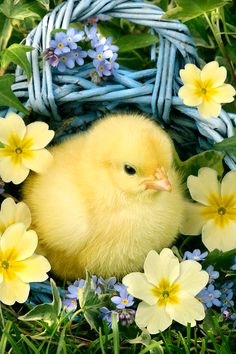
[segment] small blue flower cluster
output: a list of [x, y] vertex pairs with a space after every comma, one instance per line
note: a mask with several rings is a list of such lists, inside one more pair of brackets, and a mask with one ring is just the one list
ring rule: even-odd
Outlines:
[[[233, 327], [236, 328], [236, 314], [233, 309], [234, 305], [233, 296], [234, 298], [233, 287], [233, 281], [226, 282], [222, 285], [219, 281], [220, 273], [214, 269], [215, 268], [211, 265], [206, 268], [206, 270], [209, 275], [209, 284], [196, 296], [203, 304], [206, 309], [210, 308], [214, 306], [219, 308], [225, 319], [229, 319], [233, 320]], [[195, 249], [192, 253], [188, 251], [184, 253], [183, 259], [194, 260], [199, 262], [204, 260], [208, 256], [208, 252], [201, 253], [200, 249]], [[236, 270], [236, 256], [234, 262], [230, 269], [232, 270]], [[218, 279], [218, 281], [215, 280]]]
[[[93, 275], [92, 278], [93, 283], [93, 287], [97, 295], [106, 294], [110, 294], [111, 297], [110, 308], [104, 307], [100, 307], [100, 313], [99, 317], [106, 321], [109, 328], [111, 328], [112, 316], [113, 312], [116, 316], [118, 322], [123, 326], [127, 326], [131, 325], [134, 321], [135, 311], [132, 307], [134, 303], [134, 297], [128, 294], [126, 286], [116, 281], [116, 277], [109, 278], [108, 280], [104, 280], [102, 277], [98, 277]], [[75, 280], [74, 284], [69, 286], [66, 294], [66, 298], [63, 300], [63, 306], [67, 312], [75, 311], [79, 304], [79, 298], [80, 292], [83, 288], [85, 283], [85, 279], [80, 279], [76, 281]]]
[[[88, 24], [93, 25], [90, 27], [85, 25], [82, 31], [79, 31], [75, 28], [70, 28], [66, 31], [55, 32], [55, 38], [50, 41], [50, 47], [44, 53], [44, 57], [49, 61], [50, 65], [57, 68], [61, 72], [65, 72], [67, 68], [72, 70], [76, 64], [80, 66], [84, 64], [84, 58], [89, 57], [92, 59], [96, 74], [101, 78], [112, 75], [114, 71], [118, 69], [119, 65], [116, 61], [118, 54], [117, 56], [118, 47], [112, 44], [112, 37], [106, 38], [99, 34], [96, 23], [100, 20], [108, 20], [105, 16], [95, 17], [88, 19]], [[84, 41], [83, 44], [90, 42], [91, 48], [86, 51], [77, 43]]]

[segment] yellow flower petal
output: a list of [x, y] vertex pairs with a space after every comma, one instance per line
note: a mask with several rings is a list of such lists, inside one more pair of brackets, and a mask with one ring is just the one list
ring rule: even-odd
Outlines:
[[16, 301], [20, 303], [23, 303], [27, 300], [29, 293], [30, 288], [29, 285], [21, 281], [18, 277], [13, 274], [11, 274], [11, 276], [10, 280], [3, 279], [3, 280], [0, 284], [0, 301], [7, 305], [13, 305]]
[[[169, 248], [165, 248], [160, 252], [160, 256], [159, 254], [153, 250], [149, 252], [144, 263], [144, 272], [146, 276], [148, 281], [154, 285], [157, 286], [162, 278], [166, 278], [172, 283], [179, 275], [179, 262], [177, 258]], [[146, 301], [145, 299], [142, 300]], [[157, 271], [158, 268], [158, 273]]]
[[44, 149], [40, 150], [38, 150], [32, 151], [32, 156], [27, 158], [23, 158], [22, 160], [25, 167], [34, 171], [38, 173], [42, 173], [42, 172], [46, 171], [46, 170], [51, 162], [52, 162], [53, 158], [51, 154], [48, 150]]
[[188, 294], [184, 292], [179, 292], [179, 296], [181, 300], [179, 303], [174, 306], [169, 303], [166, 306], [166, 310], [169, 315], [172, 319], [185, 326], [187, 326], [187, 322], [191, 324], [191, 326], [195, 326], [196, 324], [196, 320], [201, 320], [205, 317], [205, 313], [203, 305], [195, 298], [191, 295]]
[[184, 217], [184, 218], [181, 225], [179, 230], [181, 234], [188, 235], [200, 235], [204, 224], [207, 220], [203, 216], [202, 212], [204, 208], [203, 206], [197, 203], [193, 203], [185, 202]]
[[148, 332], [151, 334], [155, 334], [166, 329], [171, 325], [172, 321], [171, 317], [169, 315], [166, 311], [164, 306], [160, 307], [155, 305], [151, 306], [145, 303], [146, 302], [141, 302], [138, 306], [136, 313], [135, 320], [135, 321], [139, 328], [143, 329], [143, 328], [147, 327]]
[[155, 304], [157, 301], [156, 297], [153, 294], [151, 290], [151, 284], [149, 284], [147, 280], [145, 275], [142, 273], [137, 272], [133, 272], [125, 276], [122, 281], [124, 285], [128, 286], [128, 292], [135, 297], [145, 301], [146, 302], [151, 305]]
[[201, 104], [203, 99], [202, 100], [202, 96], [197, 93], [196, 88], [192, 86], [188, 85], [185, 85], [180, 88], [178, 93], [179, 97], [183, 99], [184, 104], [190, 106], [197, 106]]
[[205, 100], [197, 107], [200, 115], [203, 118], [218, 117], [220, 113], [221, 109], [221, 105], [209, 97], [209, 98], [207, 101]]
[[0, 247], [2, 254], [6, 255], [12, 259], [10, 260], [19, 261], [32, 256], [37, 246], [38, 238], [36, 232], [32, 230], [26, 231], [25, 225], [21, 223], [10, 225], [3, 234], [0, 240]]
[[32, 140], [32, 145], [30, 149], [34, 150], [37, 149], [41, 149], [48, 145], [49, 143], [53, 138], [55, 133], [53, 130], [49, 130], [48, 124], [47, 124], [43, 122], [34, 122], [26, 126], [26, 133], [25, 138], [33, 139]]
[[209, 251], [213, 251], [214, 249], [218, 249], [224, 252], [231, 250], [235, 248], [236, 248], [236, 222], [234, 221], [229, 222], [222, 228], [216, 225], [214, 221], [215, 220], [209, 220], [204, 226], [202, 232], [202, 241]]
[[198, 81], [200, 80], [201, 76], [201, 71], [196, 65], [192, 64], [186, 64], [184, 69], [181, 69], [180, 72], [180, 76], [184, 84], [187, 84], [195, 86]]
[[[206, 271], [202, 271], [202, 267], [201, 266], [198, 262], [191, 260], [187, 260], [180, 263], [180, 275], [176, 281], [180, 286], [181, 290], [181, 292], [183, 291], [193, 296], [197, 295], [206, 285], [208, 283], [209, 277], [208, 273]], [[182, 299], [182, 298], [179, 292], [179, 298]]]
[[4, 144], [8, 144], [9, 139], [8, 141], [10, 135], [14, 134], [18, 135], [20, 139], [24, 139], [23, 138], [26, 132], [26, 129], [25, 124], [22, 118], [18, 115], [14, 113], [10, 113], [4, 118], [0, 118], [0, 141]]
[[221, 195], [226, 203], [225, 207], [230, 206], [228, 207], [235, 208], [236, 208], [236, 171], [229, 171], [224, 177], [221, 182]]
[[236, 93], [236, 92], [232, 85], [228, 84], [223, 84], [223, 85], [218, 87], [212, 92], [211, 96], [214, 101], [220, 104], [221, 103], [229, 103], [234, 101], [234, 97], [233, 97]]
[[199, 202], [200, 203], [206, 205], [211, 205], [211, 201], [209, 199], [209, 195], [213, 194], [218, 195], [220, 194], [220, 184], [217, 179], [217, 172], [213, 169], [206, 167], [204, 167], [200, 169], [198, 173], [198, 177], [190, 175], [187, 180], [187, 185], [189, 189], [192, 199]]
[[218, 62], [214, 61], [211, 62], [207, 63], [203, 68], [201, 72], [201, 79], [206, 86], [209, 87], [209, 86], [214, 88], [219, 86], [223, 84], [226, 79], [227, 73], [226, 69], [222, 65], [220, 68]]
[[7, 227], [15, 223], [22, 222], [26, 227], [27, 228], [30, 226], [31, 222], [31, 216], [30, 211], [27, 205], [23, 202], [15, 203], [13, 199], [14, 198], [7, 198], [2, 202], [1, 206], [0, 219], [0, 235], [4, 232]]
[[48, 277], [47, 272], [50, 271], [51, 267], [48, 261], [45, 257], [38, 255], [33, 255], [33, 256], [25, 260], [16, 262], [13, 269], [14, 273], [24, 282], [41, 282], [47, 279]]
[[3, 157], [5, 158], [0, 158], [0, 175], [3, 181], [7, 183], [12, 182], [15, 184], [19, 184], [23, 182], [27, 177], [29, 173], [29, 169], [24, 166], [21, 164], [14, 164], [12, 161], [11, 157]]

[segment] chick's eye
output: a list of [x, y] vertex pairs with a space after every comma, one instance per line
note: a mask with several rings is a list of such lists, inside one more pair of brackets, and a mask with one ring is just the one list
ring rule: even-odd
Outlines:
[[134, 175], [136, 172], [135, 168], [134, 168], [131, 166], [127, 164], [125, 164], [124, 167], [125, 172], [130, 175]]

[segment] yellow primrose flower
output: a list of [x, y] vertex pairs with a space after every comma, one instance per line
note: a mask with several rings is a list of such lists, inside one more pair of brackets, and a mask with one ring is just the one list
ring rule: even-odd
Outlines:
[[182, 98], [185, 105], [197, 107], [200, 115], [204, 118], [214, 117], [218, 117], [220, 113], [222, 103], [228, 103], [234, 101], [233, 97], [236, 93], [235, 89], [229, 84], [224, 84], [227, 74], [225, 67], [219, 65], [216, 61], [212, 61], [204, 66], [201, 71], [195, 64], [186, 64], [184, 69], [180, 69], [180, 76], [184, 85], [179, 90], [178, 94], [180, 98]]
[[50, 265], [46, 258], [42, 256], [34, 254], [38, 240], [37, 235], [33, 230], [26, 231], [26, 226], [22, 223], [18, 223], [8, 227], [1, 237], [0, 240], [0, 301], [7, 305], [12, 305], [16, 302], [23, 303], [27, 300], [30, 288], [29, 283], [32, 282], [40, 282], [45, 280], [49, 277], [46, 273], [50, 270]]
[[0, 118], [0, 176], [4, 182], [13, 182], [14, 184], [18, 184], [24, 181], [28, 175], [30, 170], [40, 173], [47, 168], [48, 164], [52, 160], [52, 155], [44, 148], [52, 139], [54, 135], [54, 131], [48, 129], [48, 125], [43, 122], [35, 122], [26, 126], [22, 118], [18, 115], [14, 113], [9, 113], [6, 118]]
[[209, 251], [216, 249], [227, 251], [236, 248], [236, 171], [231, 171], [225, 175], [220, 184], [217, 178], [217, 172], [211, 168], [205, 167], [200, 169], [197, 176], [189, 176], [187, 180], [187, 185], [193, 200], [197, 201], [197, 203], [186, 203], [185, 220], [181, 228], [180, 232], [186, 235], [198, 235], [202, 233], [202, 241]]
[[190, 322], [191, 326], [196, 326], [196, 320], [202, 320], [205, 316], [204, 307], [195, 297], [203, 288], [207, 284], [209, 277], [208, 273], [201, 270], [201, 266], [198, 262], [191, 260], [187, 260], [180, 263], [178, 259], [169, 248], [165, 248], [159, 254], [153, 250], [148, 253], [144, 265], [144, 273], [136, 272], [128, 274], [123, 278], [123, 282], [128, 288], [128, 292], [135, 297], [143, 300], [138, 306], [136, 313], [135, 320], [136, 324], [142, 329], [146, 327], [150, 334], [155, 334], [168, 328], [174, 320], [185, 326]]
[[30, 226], [31, 222], [31, 214], [29, 209], [27, 205], [23, 202], [15, 203], [14, 199], [9, 197], [4, 200], [1, 205], [0, 216], [0, 237], [6, 229], [12, 224], [21, 222], [22, 223], [26, 226], [26, 230]]

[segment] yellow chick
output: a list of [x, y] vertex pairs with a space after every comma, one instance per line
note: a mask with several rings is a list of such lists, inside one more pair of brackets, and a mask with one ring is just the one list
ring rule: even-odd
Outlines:
[[38, 234], [39, 240], [38, 253], [46, 256], [51, 264], [54, 274], [60, 278], [73, 280], [85, 276], [85, 270], [104, 277], [115, 276], [119, 278], [130, 272], [141, 270], [146, 256], [151, 249], [159, 251], [173, 242], [178, 232], [183, 213], [183, 198], [180, 180], [172, 165], [172, 142], [166, 133], [154, 122], [143, 116], [123, 113], [116, 115], [110, 115], [96, 122], [89, 131], [68, 140], [51, 149], [54, 160], [45, 173], [31, 175], [23, 186], [23, 198], [31, 210], [33, 223], [32, 227]]

